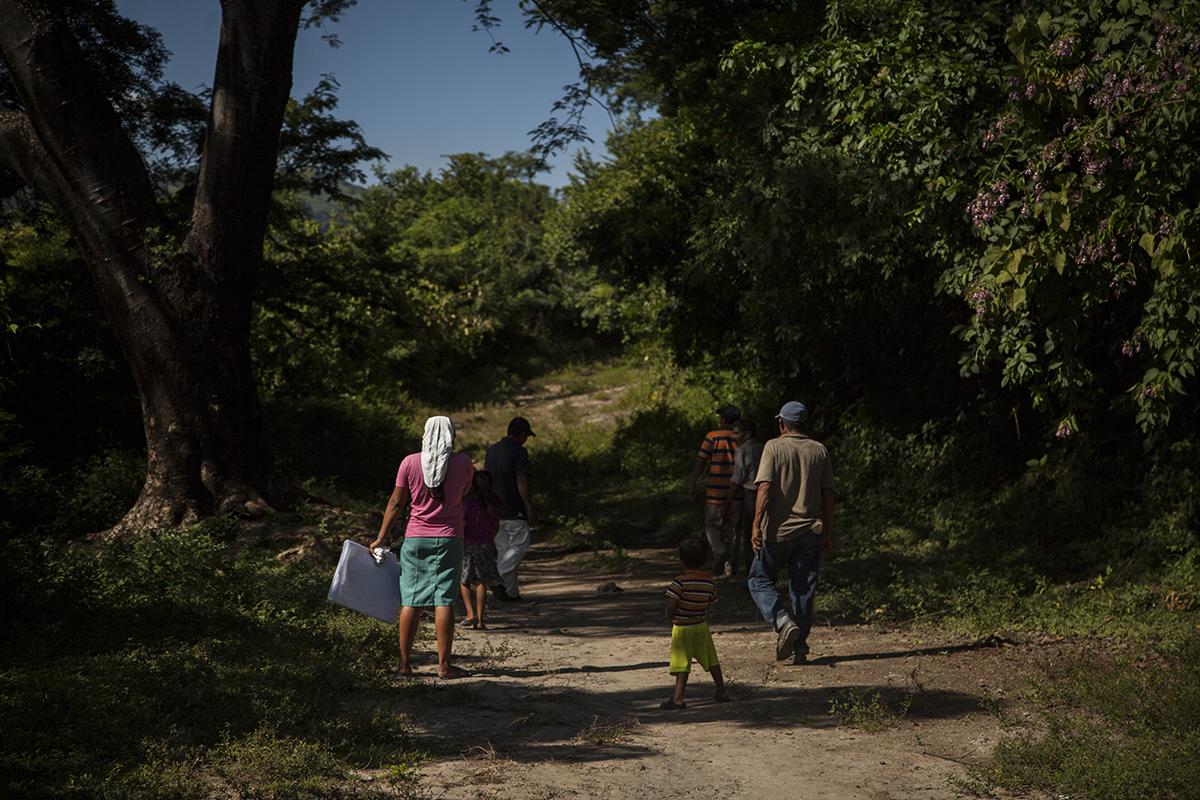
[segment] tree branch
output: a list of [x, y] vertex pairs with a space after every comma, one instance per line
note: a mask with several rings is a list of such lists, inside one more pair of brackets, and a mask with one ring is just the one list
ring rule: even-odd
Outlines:
[[[144, 163], [87, 64], [76, 40], [46, 2], [35, 0], [0, 0], [0, 53], [27, 114], [28, 123], [40, 145], [40, 152], [55, 165], [53, 179], [64, 182], [53, 194], [73, 196], [87, 211], [96, 234], [118, 248], [129, 245], [129, 230], [149, 226], [157, 220], [155, 197]], [[59, 207], [74, 222], [85, 223], [76, 216]], [[29, 144], [21, 152], [29, 156], [34, 150]], [[33, 181], [43, 186], [48, 177]], [[132, 238], [140, 237], [139, 229]]]
[[220, 286], [230, 281], [236, 288], [252, 285], [261, 254], [271, 196], [281, 126], [292, 83], [293, 51], [305, 0], [222, 0], [222, 24], [208, 125], [201, 161], [190, 232], [184, 247], [206, 265], [223, 265], [233, 269], [207, 276]]
[[49, 3], [39, 0], [0, 0], [0, 54], [26, 113], [4, 112], [0, 148], [9, 165], [60, 212], [91, 257], [88, 262], [109, 313], [121, 313], [132, 299], [139, 303], [147, 293], [126, 255], [143, 250], [145, 232], [159, 223], [160, 217], [146, 167], [88, 65], [78, 43]]
[[535, 150], [540, 152], [543, 163], [551, 153], [561, 149], [571, 142], [592, 141], [583, 122], [583, 116], [588, 104], [595, 103], [604, 109], [608, 115], [611, 127], [616, 128], [616, 121], [609, 105], [592, 91], [592, 65], [590, 60], [596, 57], [570, 29], [546, 9], [539, 0], [529, 0], [529, 4], [537, 14], [527, 23], [527, 27], [534, 25], [539, 31], [547, 22], [568, 41], [578, 65], [580, 74], [580, 81], [564, 86], [564, 96], [553, 104], [553, 111], [565, 110], [568, 114], [566, 124], [559, 124], [556, 118], [552, 117], [535, 128], [531, 133], [535, 141]]

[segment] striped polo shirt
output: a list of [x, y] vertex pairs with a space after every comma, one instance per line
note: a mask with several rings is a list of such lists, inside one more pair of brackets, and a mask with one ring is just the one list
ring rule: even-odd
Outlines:
[[707, 462], [707, 479], [705, 499], [707, 503], [720, 504], [724, 502], [730, 493], [731, 478], [734, 470], [736, 443], [733, 432], [726, 429], [718, 429], [709, 432], [701, 444], [698, 455], [699, 459]]
[[691, 570], [678, 576], [670, 585], [666, 591], [666, 596], [675, 600], [677, 604], [675, 613], [671, 620], [673, 624], [682, 626], [699, 624], [706, 622], [708, 609], [715, 603], [718, 597], [717, 586], [709, 572], [701, 570]]

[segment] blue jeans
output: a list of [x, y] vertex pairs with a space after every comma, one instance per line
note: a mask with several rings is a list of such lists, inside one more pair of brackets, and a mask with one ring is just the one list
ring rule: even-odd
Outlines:
[[[751, 596], [765, 619], [778, 630], [789, 615], [800, 629], [800, 637], [796, 648], [798, 652], [807, 652], [807, 638], [811, 627], [823, 536], [810, 534], [800, 534], [786, 541], [769, 543], [756, 553], [750, 566], [747, 583]], [[776, 576], [785, 566], [788, 571], [790, 595], [794, 612], [790, 615], [776, 586]]]

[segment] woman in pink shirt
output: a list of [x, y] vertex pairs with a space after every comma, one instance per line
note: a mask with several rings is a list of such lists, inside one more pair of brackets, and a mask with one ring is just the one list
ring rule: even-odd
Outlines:
[[410, 660], [421, 608], [434, 607], [439, 677], [450, 678], [465, 674], [451, 664], [454, 623], [452, 603], [458, 594], [463, 556], [464, 496], [470, 488], [474, 470], [469, 455], [453, 452], [454, 430], [452, 422], [445, 416], [434, 416], [426, 421], [421, 452], [408, 455], [400, 464], [394, 489], [386, 507], [380, 531], [371, 548], [383, 545], [394, 522], [408, 507], [409, 516], [399, 558], [401, 569], [400, 585], [402, 604], [399, 620], [400, 670], [403, 675], [413, 675]]

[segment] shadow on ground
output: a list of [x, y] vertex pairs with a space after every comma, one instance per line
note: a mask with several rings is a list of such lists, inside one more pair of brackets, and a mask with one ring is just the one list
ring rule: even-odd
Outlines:
[[[837, 728], [838, 722], [829, 712], [832, 701], [848, 692], [877, 693], [886, 707], [907, 706], [906, 723], [963, 717], [979, 711], [978, 697], [951, 691], [920, 691], [915, 694], [889, 686], [817, 687], [730, 685], [731, 702], [715, 702], [707, 676], [697, 676], [685, 709], [666, 711], [658, 707], [671, 691], [667, 683], [633, 690], [609, 691], [573, 685], [534, 686], [519, 681], [527, 671], [496, 668], [476, 671], [487, 680], [471, 679], [452, 685], [408, 680], [377, 697], [379, 708], [405, 714], [427, 738], [432, 750], [446, 755], [465, 754], [486, 741], [491, 752], [513, 761], [530, 762], [557, 759], [576, 761], [634, 759], [657, 754], [659, 750], [641, 740], [640, 729], [644, 724], [669, 723], [689, 724], [721, 722], [750, 729]], [[387, 702], [401, 694], [408, 702]], [[410, 687], [415, 683], [423, 686], [414, 694]], [[634, 668], [662, 668], [655, 663]]]

